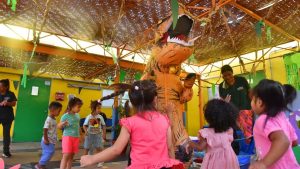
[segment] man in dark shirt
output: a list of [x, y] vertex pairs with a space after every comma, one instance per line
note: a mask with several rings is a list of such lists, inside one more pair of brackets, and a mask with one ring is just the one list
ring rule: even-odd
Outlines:
[[[228, 65], [224, 65], [221, 69], [221, 73], [223, 77], [224, 81], [220, 84], [219, 89], [219, 91], [220, 97], [224, 99], [225, 101], [230, 102], [237, 107], [240, 111], [245, 110], [250, 110], [251, 108], [251, 103], [250, 99], [249, 94], [250, 87], [247, 81], [244, 77], [234, 76], [233, 73], [233, 69]], [[239, 149], [239, 144], [238, 142], [234, 142], [233, 141], [232, 146], [236, 154], [239, 154], [240, 148]], [[238, 138], [236, 131], [237, 130], [239, 130], [237, 126], [234, 130], [234, 139]], [[252, 120], [251, 121], [249, 125], [253, 125]]]
[[13, 107], [16, 105], [16, 101], [17, 101], [15, 94], [9, 90], [9, 80], [7, 79], [3, 79], [5, 80], [0, 80], [0, 124], [2, 124], [3, 128], [3, 157], [7, 158], [11, 157], [10, 150], [9, 148], [11, 140], [10, 135], [10, 131], [12, 123], [14, 119]]
[[232, 68], [228, 65], [224, 65], [221, 69], [221, 71], [224, 81], [220, 84], [219, 89], [219, 91], [220, 97], [231, 102], [233, 104], [240, 110], [250, 110], [251, 108], [251, 103], [250, 99], [249, 94], [250, 87], [247, 81], [244, 77], [235, 76], [234, 77]]

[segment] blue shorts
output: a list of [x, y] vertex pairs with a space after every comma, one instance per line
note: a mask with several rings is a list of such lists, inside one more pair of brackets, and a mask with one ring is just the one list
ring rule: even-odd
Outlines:
[[102, 137], [102, 133], [100, 134], [87, 134], [89, 135], [85, 136], [84, 149], [88, 149], [91, 150], [89, 149], [99, 148], [103, 148]]

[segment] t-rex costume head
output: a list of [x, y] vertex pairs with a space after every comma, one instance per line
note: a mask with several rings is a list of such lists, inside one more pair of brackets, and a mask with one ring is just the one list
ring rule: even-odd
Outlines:
[[[170, 119], [173, 135], [173, 143], [177, 146], [183, 145], [189, 138], [184, 126], [183, 121], [184, 103], [192, 99], [193, 92], [192, 87], [196, 78], [195, 74], [187, 75], [183, 83], [179, 76], [181, 69], [181, 65], [194, 51], [193, 45], [196, 38], [189, 40], [190, 32], [193, 26], [194, 21], [180, 10], [179, 11], [179, 17], [175, 29], [173, 29], [172, 21], [172, 17], [165, 19], [159, 26], [156, 32], [156, 43], [152, 50], [151, 57], [147, 65], [142, 79], [154, 79], [158, 87], [158, 103], [157, 107], [159, 111], [165, 113], [167, 112]], [[174, 110], [165, 111], [166, 106], [169, 102], [175, 105]]]

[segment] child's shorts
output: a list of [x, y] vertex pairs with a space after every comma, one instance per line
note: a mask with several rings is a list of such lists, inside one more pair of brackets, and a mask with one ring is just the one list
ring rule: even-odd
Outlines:
[[74, 154], [78, 152], [79, 148], [79, 143], [80, 139], [77, 137], [67, 136], [63, 136], [62, 141], [62, 153], [74, 153]]
[[103, 148], [102, 139], [101, 134], [89, 134], [85, 137], [84, 148], [85, 149], [101, 148]]

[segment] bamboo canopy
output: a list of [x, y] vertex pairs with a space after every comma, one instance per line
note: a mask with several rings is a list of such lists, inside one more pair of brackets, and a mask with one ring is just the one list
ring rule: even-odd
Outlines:
[[[49, 0], [18, 0], [15, 12], [11, 10], [6, 1], [0, 1], [0, 24], [2, 23], [24, 27], [38, 30], [43, 24], [46, 9], [48, 9], [45, 22], [43, 26], [43, 31], [49, 33], [111, 46], [121, 49], [125, 49], [134, 52], [141, 52], [150, 54], [150, 50], [154, 42], [154, 32], [159, 22], [169, 16], [171, 10], [170, 0]], [[178, 0], [182, 8], [196, 21], [191, 34], [193, 37], [200, 36], [195, 45], [195, 60], [192, 64], [199, 66], [247, 53], [292, 41], [300, 41], [300, 0]], [[114, 72], [115, 67], [112, 62], [106, 62], [98, 63], [88, 60], [45, 54], [41, 51], [35, 58], [35, 62], [42, 62], [34, 67], [39, 71], [79, 76], [84, 78], [107, 77], [109, 72]], [[28, 59], [28, 54], [22, 49], [13, 49], [6, 47], [0, 47], [0, 66], [13, 67], [21, 67], [21, 61]], [[129, 69], [137, 67], [124, 63], [121, 68]], [[77, 71], [71, 68], [74, 64], [79, 69], [84, 71]], [[264, 23], [261, 27], [257, 27], [260, 20]], [[118, 55], [120, 60], [126, 56]], [[16, 59], [10, 59], [13, 55]], [[0, 46], [4, 46], [1, 42]]]

